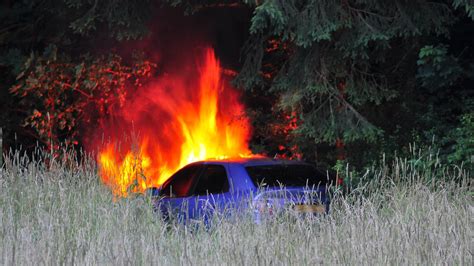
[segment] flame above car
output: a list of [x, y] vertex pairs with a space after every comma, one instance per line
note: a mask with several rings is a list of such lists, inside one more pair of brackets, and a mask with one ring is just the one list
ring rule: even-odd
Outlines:
[[[112, 117], [101, 126], [108, 141], [100, 146], [98, 157], [101, 180], [114, 191], [115, 195], [126, 196], [131, 192], [144, 192], [147, 188], [158, 186], [165, 182], [170, 175], [188, 163], [212, 158], [249, 157], [253, 156], [248, 146], [248, 142], [251, 130], [243, 105], [239, 102], [239, 95], [222, 76], [221, 66], [212, 48], [205, 48], [203, 54], [198, 56], [196, 67], [185, 66], [178, 72], [164, 74], [150, 85], [140, 89], [127, 99], [124, 105], [113, 112]], [[131, 138], [130, 132], [135, 132]]]

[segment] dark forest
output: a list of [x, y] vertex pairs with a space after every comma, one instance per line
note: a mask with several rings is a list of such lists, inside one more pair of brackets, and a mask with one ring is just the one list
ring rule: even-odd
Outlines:
[[114, 112], [113, 106], [137, 93], [153, 79], [183, 66], [175, 62], [192, 62], [191, 55], [203, 46], [211, 46], [220, 60], [225, 78], [237, 89], [252, 127], [250, 145], [251, 151], [273, 157], [300, 158], [333, 167], [339, 161], [347, 162], [357, 169], [369, 166], [383, 154], [388, 157], [407, 153], [412, 144], [436, 150], [443, 161], [472, 167], [474, 146], [474, 5], [469, 0], [437, 1], [375, 1], [371, 0], [355, 1], [270, 0], [266, 1], [191, 1], [179, 0], [157, 1], [37, 0], [7, 1], [0, 3], [0, 126], [3, 131], [3, 153], [13, 149], [32, 150], [38, 145], [54, 151], [64, 144], [77, 150], [86, 148], [91, 135], [102, 135], [100, 124]]

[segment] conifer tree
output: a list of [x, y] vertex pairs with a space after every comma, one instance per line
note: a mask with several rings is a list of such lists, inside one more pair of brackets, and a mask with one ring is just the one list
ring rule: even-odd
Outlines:
[[[269, 0], [263, 2], [255, 8], [250, 30], [251, 36], [244, 51], [245, 58], [242, 70], [236, 80], [238, 85], [249, 90], [257, 88], [267, 89], [279, 95], [278, 105], [281, 109], [296, 112], [301, 123], [297, 131], [300, 136], [315, 143], [335, 143], [338, 139], [349, 142], [361, 139], [367, 140], [374, 139], [380, 132], [379, 128], [370, 121], [364, 107], [368, 105], [379, 105], [403, 92], [403, 84], [392, 84], [399, 72], [397, 68], [404, 61], [403, 55], [416, 46], [421, 38], [428, 36], [447, 36], [449, 27], [454, 18], [449, 4], [422, 0], [408, 1], [399, 0], [391, 1], [365, 0], [352, 1], [286, 0]], [[394, 57], [389, 54], [395, 51], [399, 52], [401, 57]]]

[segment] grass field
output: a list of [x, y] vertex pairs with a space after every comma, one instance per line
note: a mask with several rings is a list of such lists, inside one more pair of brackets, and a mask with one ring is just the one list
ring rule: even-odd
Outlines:
[[[473, 193], [468, 174], [455, 167], [448, 171], [436, 164], [421, 170], [410, 160], [401, 160], [384, 164], [365, 173], [363, 178], [373, 181], [360, 183], [348, 196], [335, 192], [330, 216], [296, 220], [290, 216], [255, 224], [249, 219], [244, 218], [240, 221], [219, 220], [210, 230], [203, 229], [191, 230], [175, 224], [166, 224], [152, 212], [149, 199], [142, 196], [136, 196], [124, 199], [114, 199], [110, 191], [101, 184], [96, 173], [96, 165], [90, 160], [80, 163], [74, 161], [45, 163], [40, 159], [30, 160], [15, 153], [6, 158], [5, 166], [0, 172], [0, 264], [157, 264], [161, 265], [176, 264], [243, 264], [247, 265], [276, 264], [370, 264], [374, 265], [397, 264], [456, 264], [473, 265], [474, 239], [473, 229], [474, 219]], [[433, 182], [435, 174], [440, 180]], [[443, 178], [458, 181], [442, 181]]]

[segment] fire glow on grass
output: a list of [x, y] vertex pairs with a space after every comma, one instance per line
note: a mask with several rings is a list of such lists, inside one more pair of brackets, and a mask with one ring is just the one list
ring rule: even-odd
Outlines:
[[[100, 150], [98, 158], [102, 181], [113, 189], [115, 195], [127, 196], [131, 192], [142, 192], [147, 188], [161, 185], [174, 172], [188, 163], [211, 158], [247, 157], [252, 155], [248, 147], [248, 141], [250, 133], [249, 121], [245, 114], [243, 105], [239, 102], [237, 92], [222, 79], [220, 64], [211, 48], [207, 48], [196, 67], [184, 68], [180, 72], [165, 75], [153, 84], [140, 90], [118, 110], [114, 112], [114, 116], [103, 125], [104, 132], [109, 139], [108, 144]], [[124, 141], [126, 132], [138, 132], [133, 140]]]

